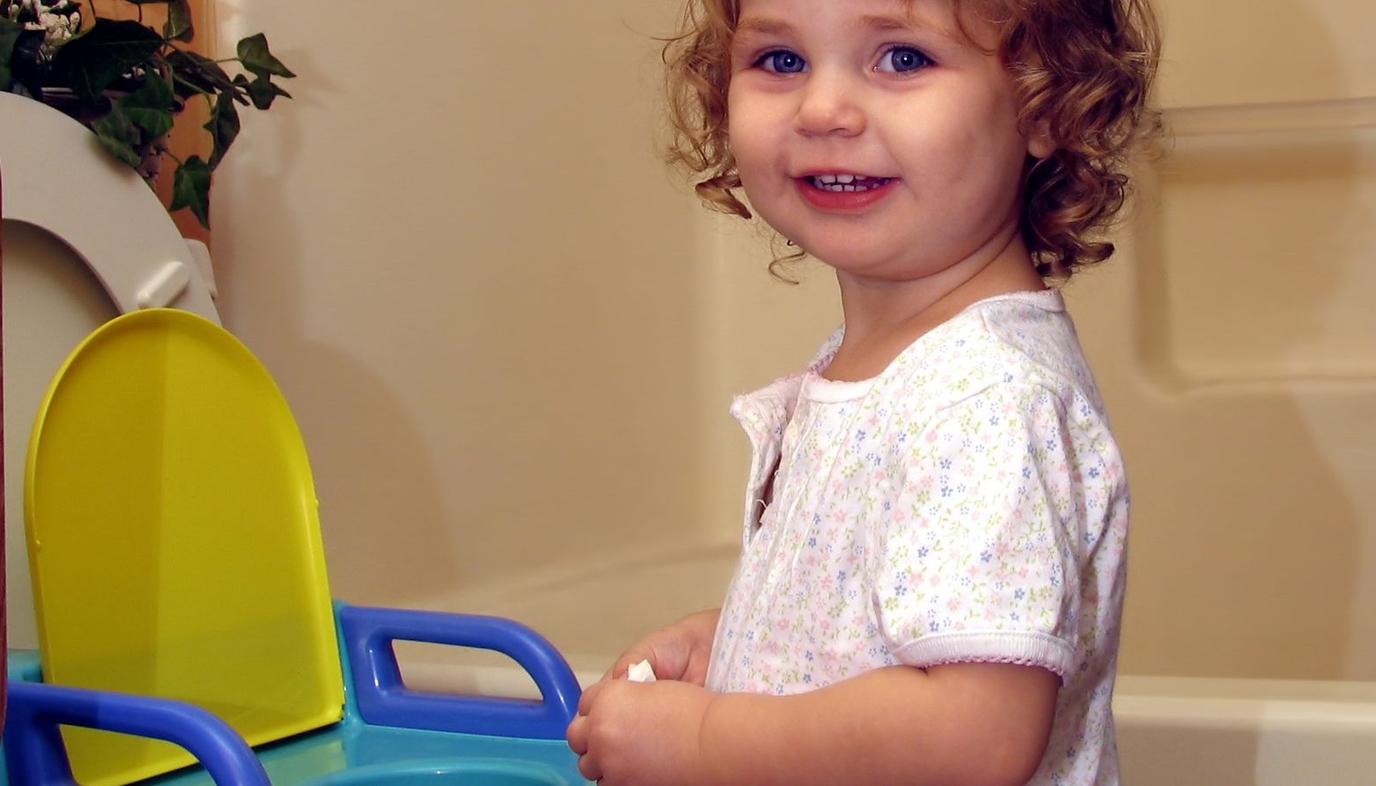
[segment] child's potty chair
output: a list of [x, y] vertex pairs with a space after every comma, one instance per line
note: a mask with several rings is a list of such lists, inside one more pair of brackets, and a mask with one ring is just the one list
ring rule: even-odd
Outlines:
[[[125, 313], [96, 329], [64, 362], [42, 400], [28, 453], [24, 484], [25, 522], [35, 599], [42, 683], [11, 679], [4, 747], [10, 784], [118, 784], [157, 776], [160, 782], [242, 784], [562, 784], [583, 782], [562, 737], [580, 692], [570, 668], [546, 640], [508, 619], [354, 607], [330, 600], [314, 492], [305, 447], [285, 401], [262, 365], [212, 318], [150, 302], [118, 303]], [[543, 698], [537, 701], [422, 693], [406, 689], [390, 645], [397, 639], [493, 649], [506, 653], [529, 672]], [[29, 100], [0, 94], [0, 144], [15, 139], [16, 100], [55, 116], [52, 130], [20, 121], [24, 136], [51, 139], [59, 127], [89, 135], [83, 127]], [[144, 296], [188, 298], [175, 270], [141, 286]], [[10, 152], [2, 148], [6, 221], [17, 196]], [[102, 278], [99, 257], [71, 242]], [[192, 267], [185, 282], [205, 284]]]

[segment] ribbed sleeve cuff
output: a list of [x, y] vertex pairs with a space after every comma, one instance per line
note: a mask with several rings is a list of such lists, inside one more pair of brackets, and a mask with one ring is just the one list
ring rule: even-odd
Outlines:
[[1074, 650], [1068, 643], [1045, 633], [1029, 632], [968, 631], [955, 633], [930, 634], [897, 649], [894, 654], [902, 664], [922, 668], [960, 662], [999, 662], [1043, 667], [1054, 672], [1064, 680], [1072, 669]]

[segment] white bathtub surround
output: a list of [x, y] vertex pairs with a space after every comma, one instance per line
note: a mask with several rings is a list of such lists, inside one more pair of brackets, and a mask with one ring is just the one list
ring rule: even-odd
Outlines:
[[1114, 703], [1124, 784], [1131, 786], [1366, 786], [1376, 782], [1376, 683], [1120, 676]]

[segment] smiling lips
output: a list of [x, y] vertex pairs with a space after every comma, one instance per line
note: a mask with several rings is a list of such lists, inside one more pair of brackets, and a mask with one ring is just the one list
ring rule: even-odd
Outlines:
[[866, 207], [881, 199], [890, 191], [889, 186], [896, 182], [896, 178], [877, 177], [849, 174], [821, 174], [801, 177], [795, 180], [802, 195], [809, 203], [820, 209], [831, 211], [852, 211]]

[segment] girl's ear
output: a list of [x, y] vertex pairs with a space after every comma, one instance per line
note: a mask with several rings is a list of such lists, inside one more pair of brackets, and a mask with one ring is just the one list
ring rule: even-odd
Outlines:
[[1048, 121], [1038, 120], [1030, 124], [1027, 140], [1027, 153], [1037, 160], [1042, 160], [1051, 156], [1056, 151], [1056, 146], [1051, 137]]

